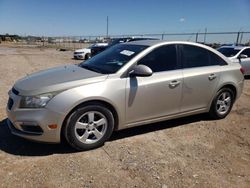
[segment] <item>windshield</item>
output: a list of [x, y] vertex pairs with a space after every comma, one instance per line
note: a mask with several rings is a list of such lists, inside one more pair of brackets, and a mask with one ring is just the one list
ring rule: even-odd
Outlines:
[[119, 38], [117, 39], [113, 39], [110, 41], [109, 46], [112, 46], [117, 44], [126, 42], [128, 40], [125, 38]]
[[227, 48], [220, 48], [217, 50], [227, 57], [232, 57], [236, 55], [240, 50], [241, 49]]
[[110, 74], [115, 73], [129, 61], [139, 53], [148, 47], [149, 46], [137, 45], [128, 45], [120, 44], [112, 47], [86, 61], [81, 63], [79, 66], [83, 68], [91, 70], [99, 73], [106, 74]]

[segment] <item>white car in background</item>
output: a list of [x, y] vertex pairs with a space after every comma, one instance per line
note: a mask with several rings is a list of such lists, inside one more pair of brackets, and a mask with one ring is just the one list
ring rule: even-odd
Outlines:
[[240, 46], [223, 46], [218, 49], [219, 53], [220, 52], [227, 57], [233, 62], [240, 63], [245, 72], [245, 76], [250, 76], [250, 47]]
[[91, 49], [92, 47], [101, 46], [106, 46], [109, 44], [107, 43], [98, 43], [94, 44], [86, 48], [80, 49], [74, 51], [74, 56], [73, 54], [74, 59], [84, 59], [86, 60], [90, 58], [91, 56]]

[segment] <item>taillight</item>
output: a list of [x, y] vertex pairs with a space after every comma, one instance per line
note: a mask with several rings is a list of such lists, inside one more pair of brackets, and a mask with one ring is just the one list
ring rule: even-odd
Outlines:
[[243, 75], [245, 74], [245, 70], [242, 66], [240, 69], [240, 70]]

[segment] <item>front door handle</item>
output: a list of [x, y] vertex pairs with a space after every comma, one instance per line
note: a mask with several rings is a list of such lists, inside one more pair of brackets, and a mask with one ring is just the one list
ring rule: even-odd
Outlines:
[[217, 77], [216, 74], [210, 74], [208, 77], [209, 80], [212, 80], [216, 78]]
[[173, 88], [174, 88], [180, 84], [180, 81], [174, 80], [175, 81], [171, 81], [169, 84], [170, 87]]

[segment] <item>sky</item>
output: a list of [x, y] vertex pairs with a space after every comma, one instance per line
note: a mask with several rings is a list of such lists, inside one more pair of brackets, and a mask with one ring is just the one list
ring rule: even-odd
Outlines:
[[11, 34], [45, 36], [73, 36], [106, 35], [106, 18], [109, 17], [109, 35], [161, 33], [202, 32], [207, 28], [207, 32], [228, 31], [250, 31], [250, 0], [128, 0], [124, 1], [120, 0], [0, 0], [0, 34]]

